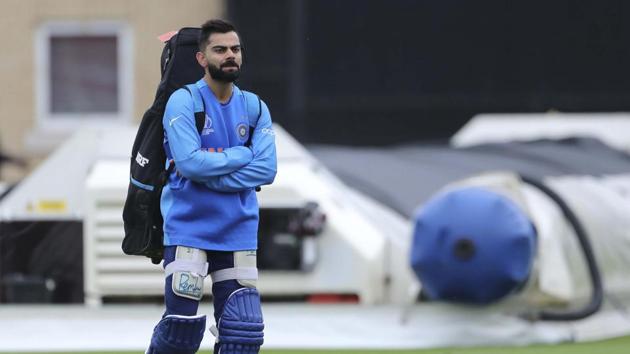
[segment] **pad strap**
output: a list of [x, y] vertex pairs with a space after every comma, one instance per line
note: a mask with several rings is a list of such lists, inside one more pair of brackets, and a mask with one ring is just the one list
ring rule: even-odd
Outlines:
[[201, 262], [182, 259], [176, 259], [165, 267], [165, 276], [167, 277], [171, 275], [176, 272], [191, 272], [199, 275], [204, 277], [208, 275], [208, 262], [201, 263]]
[[213, 283], [221, 282], [222, 281], [235, 279], [238, 280], [258, 280], [258, 272], [257, 268], [253, 267], [236, 267], [230, 268], [223, 269], [210, 273]]

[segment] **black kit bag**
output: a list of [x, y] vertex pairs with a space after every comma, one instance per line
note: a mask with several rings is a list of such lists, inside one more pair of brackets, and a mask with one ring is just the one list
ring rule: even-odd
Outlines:
[[[196, 54], [198, 47], [199, 28], [183, 28], [166, 41], [161, 57], [161, 78], [153, 104], [145, 113], [142, 119], [133, 145], [130, 166], [130, 181], [123, 211], [123, 219], [125, 235], [122, 244], [123, 252], [129, 255], [139, 255], [149, 257], [156, 265], [163, 259], [163, 220], [160, 209], [160, 199], [162, 190], [173, 167], [166, 168], [166, 157], [163, 147], [164, 134], [162, 120], [166, 104], [170, 96], [174, 91], [198, 80], [205, 74], [203, 70], [196, 60]], [[201, 131], [205, 122], [204, 111], [195, 113], [197, 131]]]

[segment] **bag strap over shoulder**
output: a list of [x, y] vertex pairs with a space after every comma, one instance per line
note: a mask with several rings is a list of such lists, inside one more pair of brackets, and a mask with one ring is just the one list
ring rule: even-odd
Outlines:
[[251, 140], [253, 136], [254, 131], [258, 123], [258, 121], [262, 113], [262, 104], [259, 96], [255, 94], [248, 91], [242, 90], [243, 96], [245, 100], [246, 108], [248, 113], [249, 127], [249, 137], [244, 146], [251, 146]]
[[259, 96], [253, 93], [248, 91], [242, 90], [246, 104], [250, 126], [256, 126], [259, 119], [262, 113], [262, 104]]
[[189, 84], [183, 87], [191, 94], [193, 101], [193, 105], [195, 118], [195, 122], [198, 133], [201, 134], [205, 124], [205, 104], [201, 95], [199, 89], [196, 84]]

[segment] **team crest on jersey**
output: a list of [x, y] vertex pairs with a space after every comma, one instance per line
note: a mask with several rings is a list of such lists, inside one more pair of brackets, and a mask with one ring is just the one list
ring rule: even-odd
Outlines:
[[209, 115], [206, 114], [205, 117], [205, 121], [204, 126], [202, 130], [201, 135], [207, 135], [214, 132], [214, 130], [212, 127], [212, 120]]
[[246, 124], [240, 123], [236, 128], [237, 133], [240, 139], [244, 140], [247, 136], [248, 130], [248, 128]]

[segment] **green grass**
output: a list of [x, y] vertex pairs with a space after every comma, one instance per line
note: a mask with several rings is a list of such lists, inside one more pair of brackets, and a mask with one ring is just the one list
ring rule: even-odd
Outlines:
[[[260, 354], [318, 354], [329, 353], [352, 354], [463, 354], [501, 354], [505, 353], [514, 354], [592, 354], [600, 353], [611, 354], [626, 354], [630, 353], [630, 336], [622, 337], [598, 342], [578, 343], [573, 343], [554, 345], [540, 345], [525, 347], [490, 347], [446, 349], [412, 350], [263, 350]], [[139, 354], [139, 352], [74, 352], [71, 354]], [[0, 352], [3, 354], [44, 354], [43, 352], [35, 353], [8, 353]], [[210, 354], [210, 351], [202, 351], [198, 354]]]

